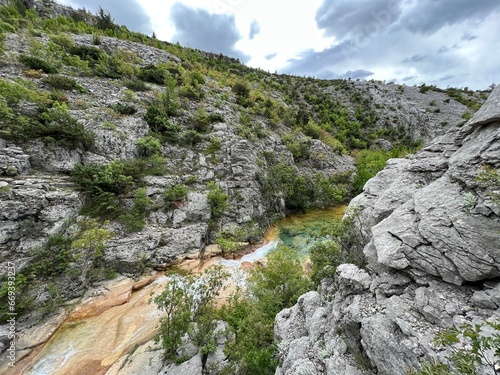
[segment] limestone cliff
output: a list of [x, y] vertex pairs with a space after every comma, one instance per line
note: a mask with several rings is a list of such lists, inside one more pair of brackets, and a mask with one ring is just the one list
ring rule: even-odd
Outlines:
[[333, 284], [322, 293], [312, 292], [302, 296], [294, 307], [283, 311], [276, 317], [275, 335], [280, 342], [282, 363], [276, 374], [365, 374], [400, 375], [412, 368], [417, 369], [421, 360], [438, 360], [446, 362], [447, 350], [433, 344], [434, 335], [441, 329], [483, 319], [494, 320], [499, 318], [500, 296], [500, 210], [498, 199], [498, 185], [486, 185], [478, 179], [484, 167], [500, 168], [500, 88], [497, 88], [479, 111], [462, 127], [454, 127], [416, 154], [403, 159], [391, 159], [383, 170], [365, 185], [363, 193], [349, 204], [361, 208], [362, 228], [371, 238], [363, 251], [369, 263], [365, 270], [348, 263], [338, 267]]

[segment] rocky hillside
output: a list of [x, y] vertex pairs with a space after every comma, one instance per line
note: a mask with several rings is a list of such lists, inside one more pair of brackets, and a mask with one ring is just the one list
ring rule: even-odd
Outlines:
[[[359, 150], [408, 150], [448, 133], [414, 159], [396, 163], [367, 186], [363, 203], [370, 228], [419, 191], [446, 173], [458, 195], [473, 188], [458, 178], [473, 178], [475, 171], [464, 169], [465, 160], [448, 158], [457, 150], [471, 124], [458, 129], [486, 98], [488, 93], [454, 89], [442, 90], [431, 86], [411, 87], [389, 83], [344, 80], [324, 81], [309, 78], [277, 75], [243, 66], [236, 60], [174, 45], [130, 31], [110, 20], [45, 1], [1, 1], [0, 14], [0, 233], [0, 277], [5, 277], [8, 262], [14, 262], [18, 275], [19, 312], [27, 325], [55, 311], [65, 300], [81, 296], [90, 284], [118, 273], [139, 274], [148, 268], [162, 269], [185, 258], [203, 255], [208, 244], [219, 243], [219, 251], [233, 251], [238, 243], [255, 242], [267, 226], [287, 213], [346, 203], [353, 195], [352, 182]], [[421, 265], [422, 261], [383, 239], [383, 250], [375, 239], [368, 254], [373, 259], [379, 250], [387, 256], [383, 267], [411, 269], [404, 280], [428, 273], [455, 284], [481, 280], [485, 275], [494, 276], [497, 272], [479, 257], [472, 271], [459, 262], [466, 250], [457, 250], [455, 258], [436, 255], [443, 267]], [[485, 215], [490, 222], [494, 209], [479, 197], [469, 216]], [[443, 231], [431, 232], [414, 237], [415, 244], [433, 252], [427, 243]], [[95, 253], [85, 238], [99, 232], [107, 246]], [[463, 238], [457, 228], [467, 228], [461, 218], [447, 229], [456, 230], [452, 242]], [[409, 230], [416, 230], [414, 212], [408, 207], [407, 223]], [[4, 282], [0, 295], [4, 307], [7, 288]], [[388, 188], [380, 180], [387, 172], [386, 180], [395, 184]], [[401, 171], [409, 183], [392, 177]], [[372, 260], [374, 272], [380, 272], [381, 265]], [[424, 194], [427, 199], [439, 197], [434, 194]], [[450, 198], [447, 203], [461, 205]]]
[[[361, 229], [371, 238], [363, 251], [369, 262], [365, 270], [350, 263], [338, 266], [333, 282], [326, 282], [323, 293], [310, 292], [302, 296], [293, 308], [282, 311], [276, 318], [275, 334], [282, 351], [282, 364], [276, 374], [368, 374], [399, 375], [420, 367], [421, 361], [447, 363], [450, 349], [433, 343], [439, 329], [458, 327], [465, 323], [481, 324], [498, 321], [500, 302], [500, 211], [498, 174], [494, 168], [500, 168], [500, 88], [496, 88], [482, 108], [462, 127], [453, 127], [418, 153], [404, 159], [391, 159], [386, 168], [365, 185], [363, 193], [351, 201], [350, 205], [361, 207]], [[493, 374], [493, 369], [487, 366], [480, 369], [480, 374]], [[486, 329], [481, 335], [489, 335]]]

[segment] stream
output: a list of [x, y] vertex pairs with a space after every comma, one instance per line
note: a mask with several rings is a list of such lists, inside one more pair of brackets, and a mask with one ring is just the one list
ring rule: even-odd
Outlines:
[[[145, 343], [153, 338], [157, 331], [157, 325], [162, 313], [153, 303], [148, 303], [153, 292], [160, 292], [168, 281], [168, 277], [158, 273], [136, 282], [128, 278], [121, 277], [106, 284], [106, 290], [103, 294], [82, 303], [70, 313], [58, 327], [47, 342], [34, 350], [30, 355], [18, 362], [15, 368], [7, 371], [9, 375], [19, 374], [40, 375], [104, 375], [111, 366], [134, 347]], [[246, 262], [252, 263], [261, 259], [280, 242], [306, 255], [320, 227], [342, 216], [346, 206], [334, 208], [314, 211], [303, 215], [294, 215], [280, 220], [264, 234], [264, 244], [252, 252], [237, 260], [229, 260], [217, 257], [202, 261], [187, 261], [180, 265], [183, 268], [200, 271], [214, 264], [223, 264], [235, 277]]]

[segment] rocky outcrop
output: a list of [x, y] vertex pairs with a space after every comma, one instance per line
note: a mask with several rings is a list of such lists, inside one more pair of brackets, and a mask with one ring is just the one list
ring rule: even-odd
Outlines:
[[432, 342], [439, 329], [482, 320], [499, 319], [500, 275], [500, 207], [493, 195], [498, 194], [498, 186], [485, 186], [476, 179], [483, 167], [500, 168], [500, 88], [496, 88], [486, 103], [466, 125], [451, 129], [416, 155], [388, 161], [387, 167], [365, 185], [363, 193], [350, 203], [361, 208], [361, 228], [371, 239], [364, 249], [368, 264], [365, 271], [353, 265], [338, 266], [333, 284], [326, 282], [322, 293], [312, 292], [301, 297], [295, 306], [282, 312], [276, 317], [275, 336], [280, 342], [282, 361], [276, 374], [322, 373], [400, 375], [412, 368], [419, 368], [421, 359], [446, 361], [447, 351]]

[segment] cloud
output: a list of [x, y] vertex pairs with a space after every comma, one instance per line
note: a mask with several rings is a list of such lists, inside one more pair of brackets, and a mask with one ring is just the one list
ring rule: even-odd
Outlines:
[[250, 28], [249, 38], [250, 40], [254, 39], [254, 38], [260, 31], [260, 27], [256, 20], [252, 21]]
[[413, 76], [406, 76], [408, 77], [404, 77], [400, 80], [404, 82], [405, 82], [416, 79], [417, 78], [419, 77]]
[[[500, 81], [500, 72], [498, 68], [500, 41], [496, 36], [500, 33], [500, 24], [498, 20], [500, 1], [480, 0], [472, 2], [468, 0], [396, 0], [392, 1], [380, 0], [324, 0], [316, 15], [317, 26], [326, 34], [334, 37], [333, 44], [321, 51], [307, 50], [300, 53], [279, 71], [290, 74], [308, 75], [326, 79], [344, 76], [348, 72], [364, 71], [373, 73], [370, 78], [415, 84], [423, 83], [440, 85], [446, 84], [457, 87], [485, 88], [483, 82]], [[464, 32], [464, 30], [474, 30], [473, 34]]]
[[403, 59], [402, 62], [405, 63], [412, 63], [419, 62], [427, 58], [429, 56], [421, 54], [417, 54], [407, 58]]
[[237, 58], [244, 62], [248, 61], [250, 57], [235, 48], [235, 44], [242, 38], [237, 28], [234, 16], [223, 14], [212, 14], [202, 9], [194, 9], [186, 6], [180, 3], [176, 3], [172, 6], [170, 15], [176, 30], [176, 32], [171, 41], [177, 41], [182, 45], [207, 51], [226, 54], [225, 55]]
[[412, 0], [409, 11], [400, 19], [400, 25], [412, 32], [429, 35], [444, 27], [457, 24], [467, 20], [471, 21], [480, 22], [493, 12], [498, 11], [499, 4], [498, 0], [438, 0]]
[[326, 36], [333, 36], [339, 40], [343, 40], [352, 38], [354, 34], [369, 34], [377, 33], [388, 27], [397, 21], [402, 11], [400, 1], [388, 0], [324, 0], [316, 15], [316, 21], [319, 28], [324, 30]]
[[112, 1], [104, 2], [100, 0], [68, 0], [63, 2], [70, 5], [74, 8], [84, 8], [94, 14], [97, 13], [99, 6], [104, 10], [110, 13], [116, 24], [125, 25], [129, 30], [141, 32], [147, 35], [151, 35], [153, 31], [151, 24], [151, 20], [137, 0], [121, 0], [120, 2]]
[[352, 71], [350, 70], [339, 76], [338, 78], [346, 78], [359, 79], [363, 79], [370, 76], [374, 74], [373, 72], [361, 69], [359, 69]]
[[441, 82], [449, 80], [455, 77], [455, 75], [446, 75], [442, 77], [437, 80]]
[[271, 60], [278, 55], [276, 54], [278, 53], [271, 53], [273, 54], [266, 55], [265, 58], [267, 60]]
[[478, 36], [476, 35], [472, 35], [468, 33], [464, 34], [461, 38], [462, 41], [471, 41], [478, 38]]

